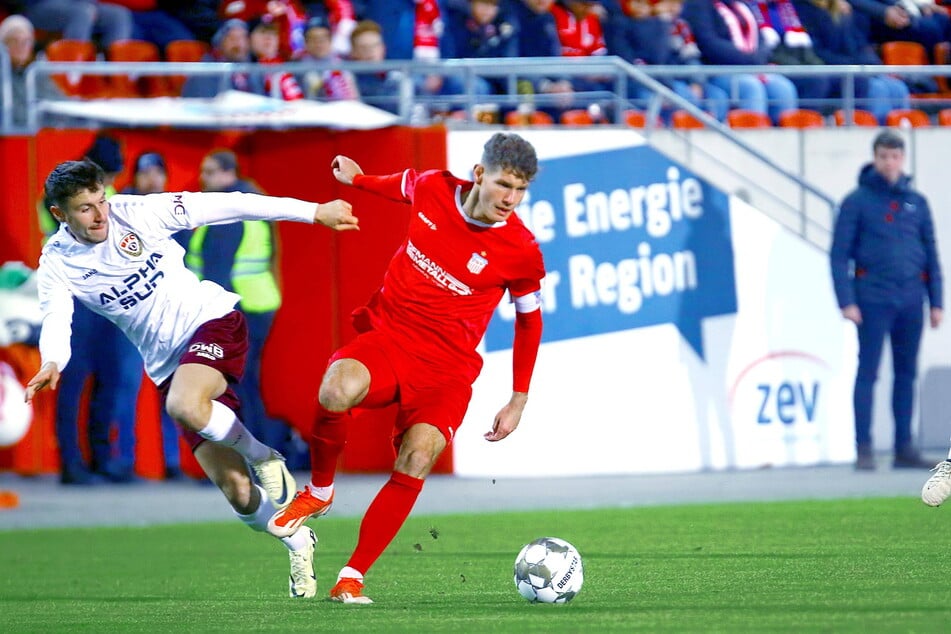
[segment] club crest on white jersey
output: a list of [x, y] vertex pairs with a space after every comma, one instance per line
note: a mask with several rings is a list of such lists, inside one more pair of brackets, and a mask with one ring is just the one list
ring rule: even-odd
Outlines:
[[483, 254], [472, 253], [467, 265], [467, 269], [474, 274], [478, 274], [482, 272], [488, 263], [488, 261]]
[[133, 231], [124, 235], [120, 240], [118, 246], [121, 251], [136, 258], [142, 254], [142, 243], [138, 236]]

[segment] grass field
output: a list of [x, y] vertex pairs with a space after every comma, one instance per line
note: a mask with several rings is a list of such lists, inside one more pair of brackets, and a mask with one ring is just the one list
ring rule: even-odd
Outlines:
[[[367, 593], [377, 602], [371, 606], [345, 606], [322, 600], [354, 544], [357, 520], [325, 518], [312, 523], [319, 535], [317, 571], [320, 593], [317, 600], [292, 600], [287, 597], [287, 559], [282, 546], [235, 523], [134, 528], [64, 529], [0, 532], [0, 629], [4, 632], [234, 632], [243, 631], [432, 632], [930, 632], [944, 631], [951, 621], [951, 590], [943, 575], [949, 568], [949, 509], [932, 509], [911, 498], [863, 500], [730, 504], [602, 510], [413, 517], [367, 577]], [[548, 534], [574, 542], [584, 558], [585, 587], [571, 604], [557, 606], [528, 604], [514, 590], [511, 565], [522, 544]]]

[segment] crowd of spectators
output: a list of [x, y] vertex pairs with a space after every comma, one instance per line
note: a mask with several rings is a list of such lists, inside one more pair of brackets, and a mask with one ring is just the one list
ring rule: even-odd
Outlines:
[[[325, 0], [321, 2], [285, 0], [0, 0], [0, 38], [11, 53], [15, 96], [22, 95], [22, 71], [55, 38], [93, 41], [103, 57], [112, 43], [133, 38], [153, 43], [161, 54], [173, 40], [199, 40], [211, 46], [204, 60], [279, 64], [292, 61], [315, 61], [315, 69], [302, 73], [236, 73], [227, 82], [211, 76], [192, 76], [182, 89], [184, 96], [211, 96], [227, 87], [283, 99], [359, 99], [397, 113], [401, 88], [406, 80], [400, 72], [347, 72], [333, 66], [338, 61], [432, 60], [457, 58], [592, 57], [615, 55], [635, 65], [684, 66], [684, 75], [660, 80], [672, 91], [722, 121], [731, 108], [764, 113], [776, 124], [783, 112], [807, 107], [829, 114], [841, 107], [845, 87], [841, 78], [828, 75], [783, 75], [783, 66], [807, 67], [828, 64], [882, 65], [880, 46], [889, 41], [917, 41], [930, 56], [951, 39], [949, 12], [934, 0]], [[518, 97], [555, 117], [564, 110], [602, 101], [609, 106], [616, 87], [614, 76], [567, 76], [553, 63], [551, 75], [520, 78], [517, 82]], [[410, 77], [415, 94], [425, 96], [431, 110], [446, 113], [464, 106], [467, 92], [479, 98], [508, 93], [509, 81], [498, 77], [466, 78], [456, 70]], [[854, 90], [857, 107], [871, 111], [881, 124], [892, 110], [908, 108], [912, 94], [938, 92], [932, 77], [883, 75], [855, 77]], [[767, 65], [776, 66], [772, 73], [703, 75], [702, 65]], [[623, 89], [632, 108], [646, 109], [653, 92], [632, 78]], [[671, 115], [669, 105], [659, 110], [664, 119]]]

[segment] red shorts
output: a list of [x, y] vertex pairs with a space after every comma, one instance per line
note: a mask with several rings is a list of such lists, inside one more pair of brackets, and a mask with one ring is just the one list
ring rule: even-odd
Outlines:
[[[215, 399], [230, 408], [240, 416], [241, 401], [232, 387], [243, 376], [249, 344], [247, 327], [244, 315], [237, 309], [220, 318], [211, 320], [201, 325], [192, 336], [186, 350], [179, 359], [179, 366], [188, 363], [199, 364], [214, 368], [223, 374], [228, 383], [226, 391]], [[194, 431], [183, 429], [182, 434], [192, 451], [205, 439]], [[170, 378], [158, 387], [161, 397], [161, 404], [164, 410], [167, 395], [172, 379]]]
[[370, 331], [361, 334], [354, 340], [336, 351], [330, 359], [329, 363], [345, 358], [357, 360], [368, 368], [371, 378], [368, 394], [357, 408], [375, 409], [397, 403], [399, 407], [394, 430], [394, 447], [398, 449], [404, 433], [414, 424], [426, 423], [438, 428], [449, 444], [462, 422], [472, 395], [472, 385], [441, 373], [434, 373], [432, 369], [394, 344], [388, 336], [377, 331]]

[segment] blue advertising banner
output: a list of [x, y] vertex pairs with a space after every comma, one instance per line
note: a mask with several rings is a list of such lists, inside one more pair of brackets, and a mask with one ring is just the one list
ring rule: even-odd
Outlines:
[[[539, 173], [518, 213], [541, 244], [548, 273], [543, 290], [545, 307], [544, 343], [668, 323], [675, 325], [688, 344], [703, 358], [702, 320], [707, 317], [736, 313], [737, 306], [728, 196], [647, 145], [540, 161]], [[484, 341], [488, 352], [512, 347], [511, 307], [502, 307], [490, 325]]]

